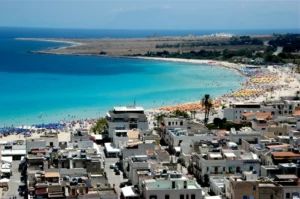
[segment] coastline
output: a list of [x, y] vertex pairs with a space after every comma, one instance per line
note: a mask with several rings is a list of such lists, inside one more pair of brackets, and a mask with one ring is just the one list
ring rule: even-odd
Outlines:
[[[240, 64], [230, 63], [226, 61], [206, 60], [188, 59], [170, 58], [150, 57], [146, 57], [124, 56], [110, 56], [108, 57], [117, 58], [139, 59], [150, 60], [161, 61], [174, 62], [178, 62], [194, 64], [203, 64], [214, 65], [214, 66], [227, 68], [239, 73], [244, 76], [247, 77], [247, 82], [249, 78], [241, 69], [246, 67], [246, 65]], [[244, 98], [237, 99], [229, 96], [234, 92], [236, 91], [232, 90], [231, 92], [222, 96], [213, 96], [220, 99], [221, 97], [222, 101], [220, 104], [230, 105], [228, 104], [232, 103], [239, 102], [263, 102], [265, 97], [261, 96], [256, 98], [242, 99]], [[41, 41], [52, 42], [67, 43], [75, 45], [84, 45], [84, 44], [76, 42], [60, 40], [43, 39], [25, 38], [15, 38], [18, 40], [24, 40]], [[147, 111], [159, 110], [161, 108], [155, 107], [147, 109]], [[198, 100], [197, 102], [189, 102], [182, 104], [184, 105], [188, 105], [196, 103], [200, 104]], [[289, 90], [284, 93], [290, 94], [293, 94], [293, 90], [289, 89]], [[246, 81], [242, 86], [243, 89], [246, 89]], [[50, 52], [44, 51], [49, 54], [55, 54], [52, 52]], [[271, 92], [263, 92], [266, 93], [271, 96]], [[276, 98], [277, 100], [279, 95], [279, 94], [275, 94]], [[63, 55], [72, 55], [74, 54], [69, 54], [67, 53]], [[71, 46], [66, 46], [64, 47], [60, 47], [63, 48], [69, 47]], [[89, 55], [92, 56], [97, 56], [95, 55]], [[283, 81], [280, 82], [284, 82], [284, 79]]]
[[[54, 39], [34, 38], [13, 38], [16, 40], [33, 41], [50, 42], [58, 43], [62, 43], [71, 44], [71, 46], [65, 46], [57, 48], [53, 48], [56, 50], [64, 49], [68, 47], [74, 47], [84, 45], [83, 43], [71, 41], [67, 41], [62, 39], [63, 40]], [[41, 52], [45, 53], [47, 53], [44, 51], [43, 50], [39, 51], [32, 51], [37, 53]], [[53, 53], [48, 53], [46, 54], [51, 54]]]

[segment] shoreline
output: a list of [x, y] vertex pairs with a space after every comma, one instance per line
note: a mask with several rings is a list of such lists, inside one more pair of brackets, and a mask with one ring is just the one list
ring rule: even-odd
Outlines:
[[[249, 80], [250, 79], [248, 75], [244, 73], [241, 69], [246, 67], [246, 65], [242, 64], [229, 63], [227, 61], [209, 60], [187, 59], [173, 58], [148, 57], [122, 56], [104, 56], [107, 57], [118, 58], [137, 59], [150, 60], [157, 61], [178, 62], [194, 64], [206, 64], [229, 69], [239, 73], [245, 77], [246, 77], [246, 81], [245, 82], [241, 84], [242, 89], [247, 89], [246, 84]], [[82, 43], [74, 42], [70, 41], [45, 39], [25, 38], [14, 38], [17, 40], [24, 40], [41, 41], [52, 42], [65, 43], [74, 44], [71, 46], [79, 45], [85, 45]], [[240, 100], [236, 100], [231, 98], [230, 96], [237, 90], [233, 90], [228, 93], [221, 96], [214, 96], [214, 98], [218, 99], [222, 99], [222, 102], [220, 102], [220, 106], [223, 104], [227, 105], [231, 103], [231, 101], [235, 102]], [[176, 105], [168, 105], [170, 106], [165, 105], [164, 107], [155, 107], [146, 109], [147, 112], [156, 111], [162, 111], [161, 108], [168, 107], [176, 107]], [[243, 100], [241, 101], [248, 102], [263, 102], [261, 95], [259, 98], [253, 99], [252, 98]], [[198, 105], [200, 101], [195, 101], [197, 102], [189, 102], [183, 103], [180, 105], [188, 105], [198, 103]], [[48, 54], [55, 54], [52, 52], [45, 52]], [[74, 54], [62, 54], [65, 55], [76, 55]], [[60, 47], [63, 48], [70, 47], [70, 46], [66, 46], [64, 47]], [[95, 55], [85, 55], [88, 56], [97, 56]], [[265, 92], [269, 95], [270, 92]], [[38, 54], [38, 51], [34, 52]], [[101, 57], [105, 57], [100, 55], [99, 55]], [[289, 92], [290, 94], [293, 92]], [[54, 122], [56, 121], [51, 121]]]
[[[56, 50], [63, 49], [64, 49], [68, 47], [74, 47], [84, 45], [83, 43], [70, 41], [63, 40], [51, 39], [46, 39], [40, 38], [42, 39], [36, 38], [14, 38], [14, 40], [32, 41], [51, 42], [56, 43], [61, 43], [72, 44], [69, 46], [65, 46], [57, 48], [52, 48]], [[30, 51], [36, 53], [52, 54], [51, 52], [47, 53], [43, 50], [38, 50], [40, 51]]]

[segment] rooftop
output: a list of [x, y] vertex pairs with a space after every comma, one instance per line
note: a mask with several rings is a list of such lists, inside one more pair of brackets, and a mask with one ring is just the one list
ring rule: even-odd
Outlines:
[[127, 112], [132, 111], [144, 111], [144, 108], [143, 107], [131, 106], [125, 106], [121, 107], [114, 107], [114, 111], [121, 111], [119, 112], [123, 111]]
[[121, 188], [121, 192], [122, 192], [124, 197], [130, 197], [139, 196], [136, 191], [135, 187], [133, 186], [127, 186], [123, 188]]

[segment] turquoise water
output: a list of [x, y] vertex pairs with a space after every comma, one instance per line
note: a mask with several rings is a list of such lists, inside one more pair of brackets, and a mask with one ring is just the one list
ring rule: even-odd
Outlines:
[[198, 100], [202, 98], [204, 94], [208, 93], [215, 97], [221, 96], [231, 90], [241, 88], [240, 83], [244, 81], [244, 77], [230, 70], [222, 68], [206, 65], [132, 59], [111, 58], [99, 57], [34, 54], [27, 53], [28, 51], [62, 46], [67, 44], [35, 41], [24, 41], [0, 38], [0, 126], [43, 123], [74, 119], [96, 117], [103, 115], [114, 106], [125, 105], [132, 105], [135, 98], [137, 105], [147, 108], [159, 107]]

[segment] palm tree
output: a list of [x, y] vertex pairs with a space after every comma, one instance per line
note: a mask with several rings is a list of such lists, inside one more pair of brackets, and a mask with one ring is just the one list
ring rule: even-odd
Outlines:
[[202, 98], [201, 102], [203, 107], [204, 105], [205, 109], [205, 115], [204, 122], [206, 125], [207, 121], [208, 123], [209, 113], [213, 105], [212, 100], [213, 99], [211, 99], [209, 94], [207, 94]]
[[106, 119], [104, 118], [100, 118], [94, 125], [91, 129], [92, 132], [96, 133], [103, 134], [107, 126], [106, 125]]

